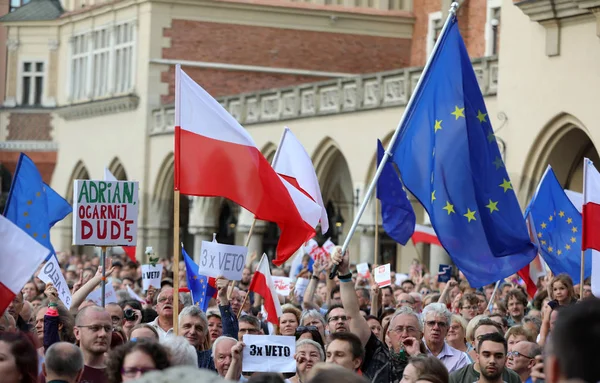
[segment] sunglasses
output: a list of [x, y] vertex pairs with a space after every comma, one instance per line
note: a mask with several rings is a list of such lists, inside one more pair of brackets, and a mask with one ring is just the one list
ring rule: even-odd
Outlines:
[[314, 331], [318, 332], [318, 330], [316, 326], [300, 326], [296, 328], [295, 335], [298, 336], [299, 336], [307, 332]]

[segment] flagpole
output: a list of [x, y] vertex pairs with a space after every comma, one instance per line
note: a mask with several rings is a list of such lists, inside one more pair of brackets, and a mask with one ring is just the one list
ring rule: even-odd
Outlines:
[[[239, 319], [243, 310], [243, 308], [246, 303], [249, 296], [250, 291], [247, 291], [241, 306], [239, 312], [238, 310], [237, 318]], [[260, 267], [262, 263], [264, 258], [264, 254], [261, 258], [257, 267], [257, 270], [261, 268]], [[252, 278], [253, 280], [254, 276], [254, 274]], [[250, 284], [251, 286], [252, 282], [252, 280]]]
[[[257, 220], [256, 217], [254, 217], [247, 236], [244, 247], [248, 248]], [[230, 299], [232, 293], [235, 287], [237, 281], [232, 281], [229, 288], [228, 297]]]
[[[582, 235], [582, 241], [581, 258], [580, 281], [580, 299], [584, 298], [583, 297], [584, 284], [585, 270], [585, 254], [583, 242], [583, 234]], [[587, 201], [586, 188], [587, 170], [586, 158], [584, 158], [583, 165], [583, 186], [584, 206]], [[585, 220], [582, 219], [582, 233], [586, 233], [584, 228]]]
[[375, 245], [374, 264], [379, 264], [379, 222], [380, 208], [379, 201], [376, 197], [375, 202]]
[[[357, 229], [360, 220], [366, 208], [375, 188], [377, 182], [389, 158], [392, 154], [389, 150], [393, 148], [400, 133], [401, 128], [404, 124], [407, 115], [406, 111], [410, 111], [415, 100], [415, 95], [419, 94], [420, 88], [422, 87], [423, 81], [439, 48], [442, 39], [438, 38], [431, 53], [414, 90], [405, 108], [405, 110], [390, 141], [382, 159], [377, 168], [376, 173], [365, 194], [364, 199], [355, 217], [352, 225], [348, 233], [342, 246], [342, 254], [344, 254], [348, 248], [352, 237]], [[459, 6], [458, 2], [453, 2], [450, 8], [448, 16], [441, 31], [440, 36], [444, 35], [449, 27], [453, 18]], [[333, 279], [337, 273], [338, 265], [334, 265], [328, 278]]]
[[106, 246], [102, 246], [101, 249], [101, 265], [102, 269], [101, 284], [101, 307], [105, 307], [105, 296], [106, 274]]
[[179, 264], [180, 252], [179, 247], [180, 237], [180, 224], [179, 220], [180, 212], [180, 190], [174, 190], [174, 220], [173, 243], [173, 275], [173, 315], [173, 330], [175, 335], [178, 336], [178, 325], [179, 303]]
[[491, 315], [492, 312], [494, 301], [495, 296], [497, 292], [499, 285], [500, 281], [499, 279], [496, 283], [495, 287], [492, 294], [490, 298], [490, 302], [488, 304], [488, 310]]

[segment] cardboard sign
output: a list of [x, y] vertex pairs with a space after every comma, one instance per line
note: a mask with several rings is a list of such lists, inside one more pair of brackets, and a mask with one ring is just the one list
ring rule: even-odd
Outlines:
[[296, 280], [295, 287], [295, 292], [296, 296], [300, 297], [304, 297], [303, 296], [309, 284], [310, 280], [306, 278], [299, 278]]
[[58, 296], [68, 310], [71, 306], [71, 300], [72, 296], [68, 286], [62, 273], [56, 257], [52, 256], [50, 258], [41, 269], [39, 273], [38, 278], [45, 283], [52, 283], [57, 290]]
[[376, 268], [374, 271], [374, 278], [379, 287], [383, 287], [391, 285], [391, 271], [390, 264], [386, 264]]
[[135, 292], [130, 286], [126, 286], [126, 289], [130, 297], [142, 303], [146, 303], [145, 299], [143, 299], [137, 294]]
[[142, 273], [142, 289], [146, 292], [151, 285], [159, 290], [160, 290], [161, 286], [162, 273], [163, 269], [163, 264], [156, 264], [156, 267], [149, 264], [141, 265]]
[[[117, 303], [117, 297], [111, 281], [109, 280], [105, 286], [105, 304], [112, 303]], [[102, 294], [101, 287], [99, 287], [94, 290], [86, 297], [86, 301], [89, 300], [93, 301], [96, 305], [101, 306], [102, 302]]]
[[439, 267], [438, 282], [448, 282], [452, 276], [452, 266], [450, 265], [440, 264]]
[[137, 242], [137, 224], [139, 204], [138, 199], [138, 182], [124, 181], [110, 181], [74, 180], [73, 217], [73, 244], [80, 245], [113, 246], [121, 245], [126, 246], [135, 246]]
[[291, 278], [285, 277], [279, 277], [273, 276], [271, 277], [277, 293], [285, 297], [287, 297], [291, 291], [291, 287], [292, 283]]
[[242, 337], [244, 343], [242, 369], [243, 372], [268, 372], [291, 373], [296, 371], [296, 362], [294, 358], [295, 350], [295, 337], [291, 336], [265, 335], [250, 335], [246, 334]]
[[358, 274], [364, 278], [369, 278], [370, 276], [369, 266], [368, 263], [361, 263], [356, 265], [356, 269]]
[[201, 253], [198, 272], [201, 275], [217, 278], [222, 276], [231, 281], [239, 281], [242, 277], [242, 273], [246, 263], [247, 247], [221, 244], [213, 242], [202, 241]]

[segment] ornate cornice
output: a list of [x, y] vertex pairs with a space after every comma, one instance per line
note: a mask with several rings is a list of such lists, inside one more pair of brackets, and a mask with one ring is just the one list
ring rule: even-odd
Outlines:
[[16, 140], [14, 141], [4, 141], [0, 142], [0, 151], [13, 151], [32, 152], [36, 151], [47, 152], [53, 152], [58, 151], [58, 143], [51, 141], [34, 141]]
[[[424, 68], [420, 67], [361, 75], [351, 78], [339, 79], [301, 85], [219, 98], [218, 100], [241, 124], [246, 126], [254, 124], [353, 112], [406, 105]], [[487, 57], [471, 60], [484, 96], [496, 95], [498, 78], [498, 57]], [[153, 119], [149, 135], [171, 134], [174, 128], [174, 106], [170, 105], [153, 110]]]
[[131, 111], [137, 109], [139, 102], [139, 96], [131, 94], [126, 96], [116, 97], [107, 99], [76, 104], [58, 108], [56, 112], [60, 117], [66, 120], [74, 120], [118, 113]]

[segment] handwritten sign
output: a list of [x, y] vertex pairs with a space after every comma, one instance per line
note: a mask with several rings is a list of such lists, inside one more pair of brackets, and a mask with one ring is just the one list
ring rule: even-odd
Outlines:
[[63, 303], [68, 310], [71, 306], [71, 300], [72, 296], [68, 286], [62, 273], [56, 257], [52, 256], [50, 258], [41, 269], [39, 273], [38, 278], [45, 283], [52, 283], [55, 288], [56, 288], [59, 298]]
[[241, 280], [244, 267], [246, 262], [247, 248], [242, 246], [236, 246], [221, 244], [213, 242], [202, 241], [201, 253], [198, 272], [198, 274], [216, 278], [222, 276], [231, 281], [235, 280], [237, 281]]
[[379, 287], [383, 287], [391, 285], [391, 271], [390, 264], [386, 264], [376, 268], [374, 271], [374, 279], [376, 283], [377, 283]]
[[120, 245], [129, 246], [135, 246], [137, 241], [137, 223], [139, 206], [138, 199], [138, 182], [124, 181], [110, 181], [74, 180], [73, 228], [73, 244], [79, 245], [114, 246]]
[[[105, 286], [105, 304], [112, 303], [117, 303], [117, 297], [111, 281], [109, 280]], [[101, 306], [102, 302], [102, 298], [101, 287], [99, 287], [94, 290], [86, 297], [86, 301], [93, 301], [96, 305]]]
[[142, 272], [142, 290], [147, 291], [150, 286], [152, 286], [160, 290], [161, 286], [161, 282], [163, 269], [163, 264], [157, 264], [153, 266], [149, 264], [145, 264], [141, 266]]
[[309, 239], [311, 240], [307, 241], [304, 247], [306, 254], [312, 254], [312, 253], [315, 249], [319, 247], [317, 241], [313, 239]]
[[451, 265], [439, 264], [438, 282], [448, 282], [452, 276], [452, 267]]
[[242, 367], [242, 372], [271, 372], [290, 373], [296, 371], [296, 362], [294, 358], [295, 350], [295, 337], [291, 336], [255, 335], [249, 335], [247, 334], [242, 337], [245, 344], [243, 352]]
[[286, 297], [288, 296], [291, 290], [292, 283], [291, 278], [285, 277], [280, 277], [272, 276], [271, 278], [275, 287], [277, 294], [279, 294]]

